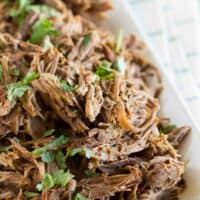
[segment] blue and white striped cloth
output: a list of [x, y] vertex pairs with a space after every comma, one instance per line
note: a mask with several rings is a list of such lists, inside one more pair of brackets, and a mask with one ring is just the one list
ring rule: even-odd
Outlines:
[[196, 122], [200, 124], [200, 0], [132, 0], [128, 0], [137, 20], [142, 24], [143, 31], [147, 36], [155, 49], [163, 65], [164, 70], [166, 70], [183, 97], [196, 121]]

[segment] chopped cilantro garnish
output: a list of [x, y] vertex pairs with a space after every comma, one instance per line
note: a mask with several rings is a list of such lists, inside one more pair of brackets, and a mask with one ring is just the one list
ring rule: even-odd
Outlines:
[[30, 192], [26, 191], [28, 192], [24, 192], [24, 196], [28, 199], [29, 199], [39, 196], [39, 193], [34, 192]]
[[62, 151], [47, 151], [43, 153], [42, 152], [41, 157], [42, 161], [47, 163], [56, 162], [57, 166], [61, 169], [66, 169], [67, 167], [66, 162], [67, 156], [65, 155], [64, 154]]
[[3, 67], [0, 63], [0, 82], [2, 80], [3, 76]]
[[87, 198], [87, 197], [82, 195], [81, 193], [77, 193], [74, 198], [74, 200], [89, 200], [89, 198]]
[[158, 126], [160, 133], [167, 134], [174, 130], [175, 128], [176, 130], [176, 125], [170, 124], [168, 125], [160, 125]]
[[61, 135], [61, 136], [54, 140], [53, 142], [46, 145], [40, 148], [35, 149], [33, 152], [33, 154], [38, 155], [43, 153], [52, 148], [57, 148], [62, 146], [68, 143], [69, 139], [69, 138], [63, 135]]
[[8, 100], [11, 101], [15, 100], [16, 98], [20, 98], [24, 95], [26, 91], [30, 90], [32, 88], [29, 85], [31, 82], [39, 77], [39, 74], [35, 72], [31, 72], [27, 74], [22, 81], [17, 82], [8, 84], [7, 86], [8, 94]]
[[81, 153], [85, 155], [87, 159], [88, 158], [89, 159], [93, 157], [94, 156], [94, 152], [86, 147], [81, 147], [79, 148], [75, 148], [71, 149], [67, 152], [67, 156], [70, 157], [72, 157], [76, 155], [77, 154], [81, 154]]
[[60, 169], [66, 169], [67, 165], [66, 167], [66, 160], [67, 156], [65, 155], [64, 154], [62, 151], [58, 151], [55, 156], [55, 159], [57, 164]]
[[49, 189], [55, 186], [55, 185], [66, 186], [70, 180], [71, 180], [73, 176], [72, 175], [69, 171], [69, 170], [66, 172], [63, 171], [65, 170], [59, 170], [57, 171], [53, 174], [51, 174], [47, 173], [44, 178], [42, 182], [36, 186], [37, 190], [40, 191], [44, 191], [45, 189]]
[[39, 73], [35, 72], [29, 72], [29, 74], [28, 72], [22, 81], [23, 84], [30, 84], [31, 82], [39, 77]]
[[114, 78], [114, 74], [112, 68], [111, 70], [111, 65], [113, 65], [109, 62], [107, 61], [103, 61], [105, 62], [101, 62], [103, 63], [99, 65], [96, 71], [96, 73], [100, 78], [104, 80], [108, 79], [112, 79]]
[[122, 74], [124, 74], [126, 70], [126, 65], [124, 59], [125, 58], [119, 58], [114, 64], [114, 68], [117, 70]]
[[20, 10], [21, 10], [27, 7], [32, 4], [34, 0], [17, 0], [18, 5]]
[[46, 173], [44, 178], [42, 182], [41, 183], [36, 185], [36, 189], [39, 191], [44, 191], [46, 189], [52, 188], [55, 184], [56, 178], [50, 174], [48, 173]]
[[51, 42], [50, 37], [45, 37], [43, 41], [42, 46], [43, 46], [45, 50], [54, 48], [54, 44]]
[[15, 76], [19, 76], [20, 74], [20, 70], [18, 69], [12, 69], [14, 70], [10, 70], [9, 73], [11, 75]]
[[66, 172], [63, 171], [65, 170], [59, 170], [54, 173], [54, 177], [56, 177], [56, 185], [59, 185], [64, 186], [72, 179], [72, 175], [69, 171], [69, 170]]
[[122, 43], [123, 37], [123, 32], [121, 29], [118, 33], [116, 41], [115, 48], [116, 53], [118, 53], [120, 51]]
[[50, 129], [46, 131], [45, 131], [43, 135], [46, 137], [52, 135], [55, 131], [55, 129]]
[[77, 86], [70, 86], [67, 82], [62, 80], [60, 83], [60, 87], [66, 91], [74, 91], [79, 87]]
[[0, 146], [0, 153], [4, 152], [8, 152], [11, 147], [12, 146]]
[[101, 174], [99, 173], [94, 172], [91, 170], [87, 170], [84, 172], [86, 177], [92, 177], [99, 176]]
[[17, 1], [18, 7], [17, 9], [11, 9], [10, 12], [10, 16], [13, 17], [18, 24], [19, 25], [21, 25], [24, 21], [27, 15], [31, 12], [38, 13], [40, 15], [40, 19], [43, 19], [56, 16], [60, 16], [58, 15], [62, 14], [53, 8], [46, 5], [32, 5], [33, 1], [34, 0], [19, 0]]
[[43, 18], [47, 18], [56, 16], [60, 16], [62, 14], [53, 8], [46, 5], [31, 5], [27, 7], [27, 11], [30, 12], [32, 12], [40, 14], [40, 17]]
[[50, 36], [57, 36], [59, 35], [59, 31], [54, 28], [52, 23], [48, 20], [46, 19], [42, 19], [38, 21], [34, 24], [33, 29], [33, 31], [31, 36], [30, 38], [30, 42], [35, 44], [39, 44], [44, 40], [45, 36], [49, 35]]
[[54, 161], [55, 159], [55, 152], [51, 151], [47, 151], [43, 153], [42, 152], [41, 158], [43, 162], [50, 163]]
[[28, 12], [27, 13], [27, 8], [31, 5], [33, 1], [31, 0], [19, 0], [17, 1], [18, 7], [19, 8], [10, 10], [10, 16], [13, 17], [18, 24], [19, 25], [21, 25], [24, 21]]
[[83, 47], [86, 48], [89, 43], [90, 42], [92, 37], [91, 33], [84, 35], [82, 43]]

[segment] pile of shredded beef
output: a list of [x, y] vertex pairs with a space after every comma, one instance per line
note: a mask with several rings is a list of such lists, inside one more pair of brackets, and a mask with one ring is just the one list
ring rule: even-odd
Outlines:
[[43, 0], [39, 1], [23, 0], [12, 1], [4, 0], [0, 2], [0, 199], [7, 200], [22, 200], [26, 199], [39, 200], [161, 200], [173, 200], [178, 199], [178, 194], [183, 191], [185, 185], [183, 180], [184, 164], [180, 159], [177, 149], [185, 137], [190, 131], [190, 127], [182, 127], [178, 128], [170, 123], [169, 119], [159, 117], [158, 113], [160, 109], [159, 97], [162, 90], [162, 83], [160, 75], [156, 67], [143, 56], [144, 44], [133, 35], [124, 38], [122, 31], [116, 36], [98, 25], [113, 6], [108, 0]]

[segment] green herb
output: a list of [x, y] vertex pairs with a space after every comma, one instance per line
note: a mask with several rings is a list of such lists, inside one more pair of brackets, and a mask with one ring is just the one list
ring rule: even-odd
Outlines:
[[86, 147], [83, 147], [79, 148], [75, 148], [71, 149], [67, 152], [67, 156], [70, 157], [72, 157], [76, 155], [76, 154], [80, 154], [81, 153], [85, 154], [86, 158], [90, 159], [91, 158], [94, 156], [94, 152]]
[[53, 25], [49, 20], [45, 19], [42, 19], [40, 20], [34, 24], [33, 29], [33, 30], [32, 34], [30, 38], [30, 42], [36, 44], [40, 44], [47, 35], [52, 36], [57, 36], [59, 35], [59, 31], [55, 29], [54, 29]]
[[74, 86], [70, 86], [70, 85], [65, 82], [67, 81], [61, 81], [60, 83], [60, 87], [66, 91], [75, 91], [78, 87], [79, 86], [72, 87]]
[[50, 37], [45, 37], [42, 45], [44, 48], [46, 50], [50, 48], [52, 49], [54, 46], [55, 45], [51, 42]]
[[160, 133], [167, 134], [171, 132], [172, 131], [177, 128], [176, 125], [171, 124], [169, 125], [160, 125], [158, 126]]
[[74, 200], [88, 200], [90, 199], [84, 196], [80, 193], [77, 193], [75, 196]]
[[55, 185], [66, 186], [70, 180], [71, 180], [73, 176], [72, 175], [69, 171], [69, 170], [66, 172], [63, 171], [65, 170], [59, 170], [57, 171], [53, 174], [51, 174], [47, 173], [44, 178], [42, 182], [36, 186], [37, 190], [40, 191], [44, 191], [45, 189], [49, 189], [55, 186]]
[[8, 92], [8, 100], [11, 101], [15, 100], [17, 98], [21, 98], [27, 91], [31, 89], [31, 87], [26, 85], [22, 85], [16, 84], [12, 83], [14, 84], [10, 84], [7, 86]]
[[108, 79], [112, 79], [114, 78], [114, 74], [112, 68], [111, 70], [111, 65], [113, 64], [109, 63], [111, 62], [105, 61], [103, 63], [99, 65], [96, 71], [96, 73], [100, 78], [104, 80]]
[[13, 17], [18, 24], [19, 25], [21, 25], [24, 21], [28, 13], [32, 12], [36, 13], [40, 15], [40, 19], [43, 19], [56, 16], [60, 16], [62, 14], [53, 8], [46, 5], [32, 5], [33, 1], [34, 0], [18, 0], [18, 8], [16, 9], [11, 9], [10, 12], [10, 16]]
[[124, 59], [125, 58], [119, 58], [114, 64], [114, 68], [120, 72], [122, 73], [120, 74], [124, 74], [126, 70], [126, 65]]
[[39, 77], [39, 73], [35, 72], [31, 72], [27, 73], [27, 74], [22, 81], [23, 84], [30, 84], [31, 82]]
[[93, 172], [92, 170], [85, 170], [84, 174], [85, 172], [85, 176], [90, 177], [100, 176], [100, 173]]
[[52, 135], [55, 131], [55, 129], [50, 129], [46, 131], [45, 131], [43, 135], [46, 137]]
[[29, 7], [28, 5], [27, 11], [29, 12], [33, 12], [41, 15], [39, 16], [42, 18], [47, 18], [56, 16], [60, 16], [62, 14], [53, 8], [46, 5], [30, 5]]
[[39, 77], [39, 74], [35, 72], [30, 72], [32, 73], [28, 73], [23, 80], [18, 82], [9, 84], [7, 85], [8, 95], [8, 100], [11, 101], [15, 100], [16, 98], [20, 98], [24, 95], [26, 91], [30, 90], [32, 88], [29, 85], [31, 82]]
[[3, 67], [0, 63], [0, 82], [2, 80], [3, 76]]
[[68, 143], [69, 139], [69, 138], [63, 135], [62, 135], [56, 139], [51, 143], [47, 144], [47, 145], [40, 148], [35, 149], [33, 152], [33, 154], [38, 155], [43, 153], [52, 148], [57, 148], [62, 146]]
[[60, 169], [66, 169], [67, 165], [66, 167], [66, 160], [67, 156], [65, 155], [64, 154], [62, 151], [58, 151], [56, 154], [55, 159], [57, 164]]
[[21, 10], [27, 7], [33, 3], [33, 0], [17, 0], [20, 11]]
[[66, 162], [67, 156], [65, 155], [64, 154], [62, 151], [47, 151], [41, 154], [41, 158], [43, 162], [50, 163], [55, 161], [59, 168], [62, 169], [66, 169], [67, 167]]
[[23, 142], [22, 141], [21, 139], [17, 138], [14, 139], [14, 140], [19, 143]]
[[8, 152], [11, 147], [12, 146], [0, 146], [0, 153], [4, 152]]
[[18, 9], [14, 9], [10, 10], [9, 15], [10, 13], [11, 18], [12, 16], [18, 24], [19, 25], [21, 25], [24, 21], [28, 12], [27, 13], [27, 8], [31, 5], [33, 1], [31, 0], [19, 0], [17, 1], [18, 5]]
[[39, 193], [33, 192], [24, 192], [25, 197], [29, 199], [39, 196]]
[[116, 53], [118, 53], [120, 51], [122, 44], [123, 36], [123, 32], [121, 29], [118, 33], [116, 41], [115, 48]]
[[15, 76], [19, 76], [20, 74], [20, 70], [18, 69], [12, 69], [14, 70], [10, 70], [9, 74]]
[[83, 37], [83, 39], [82, 43], [84, 48], [86, 48], [90, 41], [91, 41], [92, 37], [91, 33], [88, 34]]
[[54, 161], [55, 159], [55, 152], [51, 151], [47, 151], [43, 153], [42, 152], [41, 158], [43, 162], [50, 163]]
[[44, 178], [42, 182], [41, 183], [36, 185], [36, 189], [39, 191], [44, 191], [46, 189], [52, 188], [55, 184], [56, 178], [50, 174], [48, 173], [46, 173]]
[[58, 171], [54, 173], [54, 177], [56, 178], [56, 183], [54, 184], [63, 186], [67, 185], [68, 182], [72, 179], [72, 175], [69, 171], [69, 170], [66, 172], [63, 171], [65, 170], [58, 170]]

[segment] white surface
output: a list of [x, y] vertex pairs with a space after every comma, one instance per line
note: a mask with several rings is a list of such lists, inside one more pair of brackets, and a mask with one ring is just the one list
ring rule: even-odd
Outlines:
[[[192, 128], [192, 133], [187, 139], [182, 149], [181, 154], [183, 155], [183, 159], [187, 162], [186, 166], [186, 170], [185, 177], [187, 183], [187, 187], [184, 193], [181, 197], [181, 200], [200, 200], [200, 133], [186, 108], [184, 103], [181, 99], [176, 90], [166, 76], [165, 72], [162, 72], [163, 76], [164, 86], [164, 91], [162, 96], [161, 111], [162, 115], [166, 116], [171, 118], [173, 123], [180, 125], [190, 125]], [[112, 11], [108, 20], [108, 26], [115, 32], [121, 28], [125, 31], [126, 34], [133, 33], [143, 40], [145, 40], [149, 47], [149, 50], [146, 55], [161, 69], [161, 65], [159, 59], [155, 55], [151, 46], [145, 37], [141, 34], [140, 29], [140, 25], [136, 23], [133, 16], [130, 11], [129, 7], [124, 0], [113, 0], [114, 7], [114, 11]]]
[[[131, 8], [131, 12], [136, 16], [135, 19], [142, 27], [142, 31], [147, 37], [156, 51], [157, 56], [159, 56], [163, 68], [167, 71], [168, 75], [173, 81], [179, 92], [186, 103], [196, 122], [200, 125], [200, 77], [199, 79], [200, 70], [200, 0], [123, 0], [128, 2]], [[199, 7], [197, 6], [199, 1]]]

